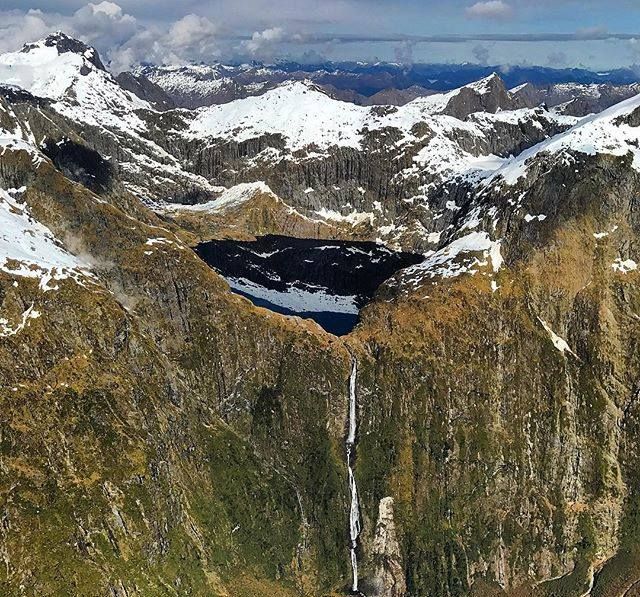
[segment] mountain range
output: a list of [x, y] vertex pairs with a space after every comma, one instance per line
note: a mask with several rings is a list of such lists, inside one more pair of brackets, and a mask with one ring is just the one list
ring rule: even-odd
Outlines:
[[[441, 597], [464, 596], [631, 597], [640, 591], [640, 464], [638, 460], [640, 304], [640, 91], [629, 73], [603, 75], [539, 80], [529, 68], [503, 75], [461, 67], [445, 77], [436, 67], [352, 66], [326, 72], [296, 65], [146, 67], [114, 78], [93, 48], [60, 32], [0, 57], [0, 586], [5, 595], [145, 595]], [[337, 306], [358, 318], [341, 336], [307, 315], [311, 303], [327, 318]], [[396, 100], [367, 106], [380, 91]]]

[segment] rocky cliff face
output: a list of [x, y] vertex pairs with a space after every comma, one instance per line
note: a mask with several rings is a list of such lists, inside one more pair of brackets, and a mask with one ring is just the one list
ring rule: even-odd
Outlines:
[[[360, 527], [355, 551], [362, 594], [381, 597], [530, 595], [555, 597], [632, 595], [640, 582], [638, 422], [639, 336], [638, 250], [640, 233], [637, 98], [546, 141], [569, 126], [543, 111], [469, 115], [462, 120], [443, 113], [361, 135], [366, 145], [318, 147], [320, 155], [301, 160], [288, 139], [274, 135], [202, 141], [183, 135], [194, 115], [157, 112], [117, 92], [113, 112], [97, 110], [91, 122], [78, 97], [57, 100], [6, 87], [0, 105], [0, 344], [0, 586], [4, 595], [216, 595], [232, 597], [346, 595], [351, 584], [348, 462], [357, 485]], [[357, 330], [339, 340], [312, 323], [252, 307], [199, 259], [189, 244], [208, 235], [266, 233], [271, 226], [290, 226], [303, 235], [376, 234], [375, 221], [310, 218], [310, 211], [334, 211], [341, 217], [378, 207], [395, 227], [405, 226], [432, 247], [423, 260], [389, 280], [363, 312]], [[430, 168], [452, 143], [454, 162], [495, 154], [500, 160], [451, 176]], [[177, 194], [176, 188], [197, 194], [158, 209], [149, 189]], [[271, 184], [220, 190], [215, 185], [232, 179], [266, 180]], [[417, 180], [397, 190], [386, 180], [411, 168]], [[112, 84], [92, 68], [84, 75], [73, 69], [74, 90], [87, 79]], [[251, 163], [253, 157], [276, 149], [283, 159]], [[413, 135], [400, 151], [390, 149], [404, 135]], [[370, 118], [399, 118], [392, 108]], [[353, 413], [358, 424], [352, 443], [348, 437]], [[353, 361], [357, 366], [356, 388], [349, 389]], [[113, 123], [127, 117], [126, 129]]]
[[403, 562], [396, 530], [394, 516], [394, 502], [392, 497], [385, 497], [380, 500], [372, 552], [372, 558], [376, 564], [372, 582], [373, 590], [370, 594], [374, 596], [395, 597], [401, 597], [405, 595], [407, 590]]
[[[7, 332], [0, 334], [3, 412], [2, 430], [3, 510], [3, 593], [12, 595], [21, 585], [28, 594], [152, 594], [157, 592], [224, 595], [295, 594], [298, 587], [332, 586], [347, 570], [342, 554], [345, 513], [340, 439], [345, 408], [349, 356], [314, 327], [257, 312], [247, 302], [229, 294], [223, 282], [143, 208], [138, 219], [66, 180], [43, 162], [21, 198], [34, 215], [83, 257], [90, 272], [85, 279], [45, 282], [2, 270], [2, 312]], [[314, 390], [303, 388], [285, 371], [316, 369], [322, 381]], [[261, 356], [263, 349], [271, 355], [273, 369]], [[23, 320], [27, 312], [40, 315]]]

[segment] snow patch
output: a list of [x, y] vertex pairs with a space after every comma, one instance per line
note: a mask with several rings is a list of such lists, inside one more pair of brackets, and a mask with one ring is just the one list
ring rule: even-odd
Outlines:
[[50, 281], [70, 278], [77, 279], [92, 275], [88, 267], [73, 255], [66, 251], [48, 228], [33, 218], [25, 204], [18, 203], [8, 192], [0, 189], [0, 271], [13, 276], [33, 278], [40, 278], [41, 290], [51, 290]]
[[21, 320], [16, 327], [10, 326], [10, 322], [6, 319], [0, 318], [0, 337], [8, 337], [15, 336], [25, 328], [30, 320], [39, 318], [42, 314], [40, 312], [34, 309], [33, 303], [22, 315]]
[[638, 270], [638, 264], [634, 260], [630, 259], [623, 260], [618, 257], [611, 267], [617, 272], [622, 273], [626, 273]]
[[329, 220], [349, 223], [354, 226], [367, 222], [373, 224], [375, 217], [373, 213], [369, 212], [359, 212], [355, 210], [348, 215], [344, 215], [339, 212], [322, 207], [322, 209], [314, 212], [316, 215], [325, 220]]
[[277, 197], [266, 183], [260, 181], [249, 183], [242, 183], [224, 190], [218, 198], [201, 204], [192, 205], [162, 204], [162, 211], [173, 212], [177, 211], [188, 212], [198, 212], [215, 213], [227, 211], [236, 208], [250, 200], [258, 193], [264, 193]]
[[326, 289], [308, 287], [304, 289], [291, 285], [286, 291], [281, 291], [267, 288], [243, 277], [225, 278], [232, 289], [238, 291], [243, 292], [257, 298], [265, 300], [296, 313], [321, 312], [330, 312], [350, 314], [357, 314], [359, 310], [356, 302], [357, 296], [346, 296], [329, 294]]
[[[453, 241], [446, 246], [430, 255], [422, 262], [403, 271], [405, 279], [416, 286], [424, 275], [432, 278], [436, 276], [447, 278], [455, 277], [467, 273], [475, 273], [475, 267], [487, 265], [490, 258], [493, 273], [497, 273], [503, 265], [503, 259], [501, 253], [501, 241], [492, 241], [486, 232], [473, 232]], [[473, 256], [462, 263], [458, 262], [458, 257], [467, 255], [471, 253], [482, 253], [483, 261]]]
[[568, 352], [574, 357], [578, 358], [576, 354], [572, 351], [570, 347], [566, 341], [555, 333], [547, 323], [539, 317], [538, 318], [539, 321], [549, 335], [556, 349], [564, 354]]

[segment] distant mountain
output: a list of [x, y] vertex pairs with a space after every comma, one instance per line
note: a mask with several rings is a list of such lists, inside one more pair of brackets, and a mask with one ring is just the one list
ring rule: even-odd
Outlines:
[[[306, 65], [288, 62], [271, 65], [258, 64], [228, 65], [219, 64], [184, 66], [146, 66], [118, 76], [118, 81], [127, 89], [160, 107], [174, 106], [186, 108], [194, 108], [218, 104], [261, 94], [287, 81], [309, 80], [322, 87], [333, 97], [361, 105], [402, 105], [416, 98], [462, 87], [499, 71], [506, 87], [513, 88], [526, 84], [537, 91], [533, 94], [520, 94], [528, 107], [544, 102], [552, 106], [572, 100], [571, 89], [575, 85], [575, 96], [583, 98], [588, 87], [596, 86], [602, 90], [603, 101], [578, 102], [570, 110], [575, 115], [584, 115], [589, 110], [598, 111], [632, 94], [626, 89], [639, 81], [636, 71], [624, 69], [601, 73], [578, 69], [553, 69], [541, 67], [515, 67], [505, 70], [497, 66], [489, 67], [474, 65], [416, 65], [341, 63]], [[611, 103], [603, 96], [611, 96]], [[555, 85], [559, 88], [549, 92]]]
[[564, 114], [575, 116], [582, 116], [600, 112], [617, 103], [632, 97], [640, 92], [640, 83], [635, 83], [624, 85], [615, 85], [608, 83], [593, 83], [589, 84], [571, 83], [559, 83], [548, 85], [535, 85], [531, 83], [526, 83], [510, 90], [513, 94], [523, 105], [530, 106], [545, 104]]

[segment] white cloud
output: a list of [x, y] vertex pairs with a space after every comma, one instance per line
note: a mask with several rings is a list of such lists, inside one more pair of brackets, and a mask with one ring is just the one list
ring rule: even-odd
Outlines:
[[199, 60], [215, 60], [219, 55], [216, 37], [217, 26], [210, 19], [193, 14], [186, 15], [174, 23], [157, 25], [149, 24], [142, 25], [135, 17], [126, 13], [117, 2], [106, 0], [100, 2], [90, 2], [69, 16], [33, 10], [26, 12], [18, 10], [0, 12], [0, 52], [16, 51], [25, 43], [38, 40], [57, 30], [61, 30], [97, 48], [104, 62], [115, 72], [126, 70], [142, 62], [152, 62], [162, 64], [181, 64]]
[[[97, 47], [105, 64], [115, 71], [126, 69], [141, 62], [169, 63], [173, 64], [199, 61], [261, 59], [267, 61], [277, 57], [319, 61], [329, 54], [334, 60], [395, 60], [401, 62], [484, 61], [488, 47], [492, 63], [520, 63], [529, 59], [539, 64], [558, 61], [560, 51], [566, 54], [566, 65], [575, 65], [586, 62], [589, 67], [603, 70], [640, 61], [640, 43], [614, 33], [605, 41], [606, 28], [582, 29], [568, 35], [562, 44], [547, 34], [530, 34], [520, 42], [518, 33], [503, 32], [492, 37], [483, 32], [458, 36], [448, 44], [432, 43], [428, 35], [419, 41], [399, 34], [384, 36], [380, 32], [388, 29], [390, 16], [394, 26], [414, 25], [435, 7], [442, 13], [442, 28], [454, 31], [461, 18], [472, 18], [498, 21], [517, 16], [523, 21], [533, 15], [550, 19], [531, 10], [535, 2], [546, 5], [567, 5], [568, 0], [468, 0], [463, 3], [410, 2], [402, 11], [393, 12], [393, 0], [257, 0], [211, 1], [192, 0], [50, 0], [0, 0], [0, 5], [13, 9], [0, 9], [0, 52], [18, 50], [23, 43], [37, 40], [56, 30], [61, 30]], [[587, 12], [576, 17], [575, 27], [592, 21]], [[25, 10], [24, 5], [49, 7], [47, 11]], [[586, 0], [586, 7], [598, 5], [602, 0]], [[633, 0], [611, 0], [613, 5]], [[247, 39], [243, 34], [247, 31], [256, 31]]]
[[252, 55], [261, 54], [269, 54], [275, 45], [285, 40], [285, 33], [283, 29], [279, 27], [274, 27], [258, 32], [254, 32], [251, 39], [244, 42], [244, 46]]
[[111, 49], [108, 54], [110, 68], [115, 72], [126, 70], [137, 64], [144, 63], [167, 64], [183, 64], [193, 61], [212, 61], [219, 58], [220, 53], [216, 37], [217, 25], [207, 18], [193, 14], [189, 14], [172, 24], [166, 29], [152, 26], [139, 30], [123, 43]]
[[118, 18], [122, 17], [122, 10], [120, 6], [112, 2], [106, 0], [98, 4], [93, 4], [91, 3], [88, 5], [90, 9], [95, 14], [102, 13], [107, 15], [113, 18]]
[[51, 32], [55, 23], [39, 10], [30, 10], [26, 14], [18, 11], [13, 11], [0, 13], [0, 52], [4, 52], [18, 49], [25, 43], [36, 40], [46, 35]]
[[507, 20], [513, 17], [514, 12], [512, 7], [502, 0], [487, 0], [477, 2], [466, 9], [466, 15], [471, 18], [476, 18], [494, 20]]
[[98, 4], [90, 3], [76, 11], [64, 28], [67, 33], [81, 37], [85, 42], [103, 47], [112, 47], [122, 43], [129, 39], [136, 33], [138, 26], [136, 19], [132, 16], [123, 12], [118, 4], [108, 1], [104, 1]]
[[215, 24], [207, 18], [198, 16], [194, 14], [189, 14], [173, 24], [170, 28], [167, 40], [173, 48], [192, 48], [204, 45], [206, 46], [210, 44], [217, 30]]
[[628, 46], [630, 50], [631, 58], [637, 69], [637, 64], [640, 59], [640, 39], [634, 38], [628, 41]]
[[394, 49], [394, 53], [396, 62], [402, 64], [413, 64], [414, 60], [413, 54], [414, 52], [415, 42], [410, 40], [406, 40], [397, 45]]
[[567, 62], [567, 57], [564, 51], [552, 51], [548, 56], [547, 61], [547, 65], [554, 68], [560, 68], [566, 66]]

